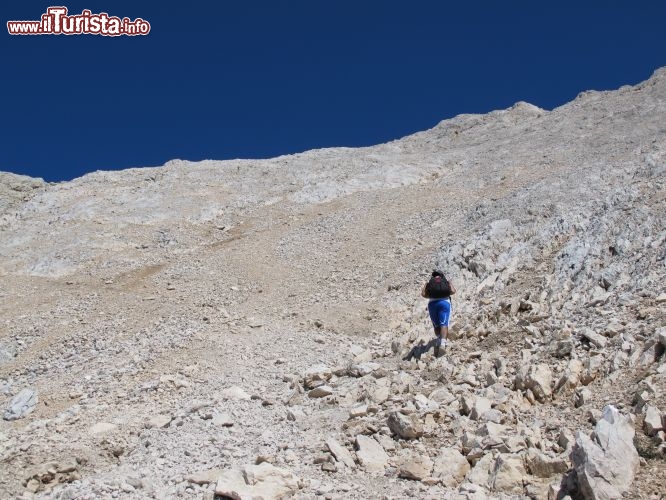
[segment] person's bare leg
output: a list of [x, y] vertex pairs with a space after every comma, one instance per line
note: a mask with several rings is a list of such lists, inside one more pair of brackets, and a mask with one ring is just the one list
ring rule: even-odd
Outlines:
[[[437, 326], [435, 328], [434, 326], [434, 331], [437, 338], [441, 338], [442, 333], [442, 329], [447, 327]], [[434, 349], [434, 356], [439, 358], [440, 350], [439, 342], [435, 344]]]

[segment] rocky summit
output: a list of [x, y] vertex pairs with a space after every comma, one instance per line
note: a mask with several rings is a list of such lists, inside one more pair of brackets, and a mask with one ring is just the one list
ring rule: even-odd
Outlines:
[[[56, 184], [4, 172], [0, 179], [0, 498], [386, 499], [417, 498], [658, 499], [666, 493], [666, 68], [643, 83], [610, 91], [589, 91], [551, 112], [522, 102], [504, 110], [447, 119], [429, 130], [374, 147], [321, 149], [267, 160], [172, 161], [161, 167], [97, 173]], [[436, 359], [431, 351], [404, 362], [413, 346], [427, 346], [433, 335], [420, 289], [436, 267], [456, 284], [449, 341]]]

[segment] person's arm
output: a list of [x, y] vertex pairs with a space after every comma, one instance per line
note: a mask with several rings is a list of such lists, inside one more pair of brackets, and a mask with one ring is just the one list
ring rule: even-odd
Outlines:
[[421, 291], [421, 296], [425, 298], [429, 298], [426, 290], [427, 286], [427, 282], [423, 287]]
[[451, 295], [452, 295], [456, 293], [456, 289], [453, 283], [449, 279], [449, 284], [451, 291]]

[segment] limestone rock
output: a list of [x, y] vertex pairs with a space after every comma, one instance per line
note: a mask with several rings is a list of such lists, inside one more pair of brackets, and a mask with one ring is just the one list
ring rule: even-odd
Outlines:
[[445, 388], [438, 388], [429, 394], [428, 398], [433, 401], [440, 403], [440, 405], [447, 405], [456, 400], [456, 397], [449, 391]]
[[100, 422], [95, 424], [89, 428], [89, 434], [93, 436], [110, 433], [117, 429], [117, 425], [110, 423], [104, 422]]
[[224, 390], [223, 390], [221, 394], [224, 399], [237, 400], [251, 400], [251, 396], [248, 394], [241, 388], [237, 386], [233, 386]]
[[523, 478], [527, 476], [522, 457], [521, 455], [507, 454], [500, 454], [496, 460], [493, 468], [489, 476], [488, 484], [493, 491], [508, 493], [523, 493]]
[[569, 393], [574, 390], [580, 383], [580, 378], [584, 368], [583, 363], [577, 359], [573, 359], [568, 362], [567, 366], [555, 386], [555, 392], [560, 394], [565, 393]]
[[157, 415], [149, 418], [146, 424], [148, 428], [163, 428], [168, 427], [172, 420], [172, 417], [168, 415]]
[[656, 435], [659, 431], [663, 429], [663, 423], [662, 416], [658, 408], [648, 405], [646, 411], [644, 422], [644, 429], [647, 435], [652, 436]]
[[416, 480], [422, 480], [430, 476], [433, 466], [433, 461], [426, 455], [413, 455], [404, 458], [401, 465], [400, 465], [398, 474], [401, 478]]
[[387, 421], [387, 425], [392, 432], [401, 438], [406, 439], [415, 439], [420, 437], [424, 434], [423, 424], [415, 414], [405, 415], [398, 411], [392, 411], [389, 415]]
[[548, 457], [540, 451], [534, 448], [529, 448], [525, 456], [525, 461], [527, 468], [532, 475], [542, 478], [549, 478], [555, 475], [564, 473], [569, 469], [568, 461], [561, 457]]
[[468, 473], [465, 480], [477, 485], [487, 487], [492, 470], [493, 471], [495, 463], [495, 458], [492, 453], [488, 453], [481, 458]]
[[390, 395], [390, 387], [383, 385], [378, 385], [375, 389], [371, 391], [370, 396], [371, 401], [377, 404], [381, 404], [387, 401]]
[[364, 363], [353, 364], [348, 370], [349, 376], [354, 377], [362, 377], [368, 375], [382, 367], [380, 364], [372, 362], [362, 362]]
[[469, 415], [470, 419], [475, 420], [479, 420], [483, 414], [491, 409], [491, 402], [489, 399], [482, 397], [475, 397], [474, 401], [470, 410]]
[[220, 468], [216, 468], [198, 472], [185, 476], [185, 480], [191, 483], [199, 485], [204, 485], [216, 482], [221, 475], [226, 471]]
[[230, 414], [226, 413], [221, 413], [213, 416], [212, 423], [216, 426], [226, 427], [230, 427], [234, 425], [234, 419]]
[[333, 394], [333, 389], [329, 386], [325, 385], [321, 385], [313, 389], [308, 392], [308, 396], [311, 398], [322, 398]]
[[331, 369], [327, 365], [323, 364], [317, 364], [307, 369], [303, 375], [304, 385], [306, 389], [312, 389], [320, 385], [322, 385], [331, 378], [332, 374]]
[[639, 465], [639, 458], [633, 442], [635, 432], [631, 421], [612, 406], [605, 406], [601, 418], [597, 423], [591, 438], [581, 431], [576, 432], [576, 442], [572, 454], [572, 459], [576, 474], [578, 488], [585, 499], [602, 500], [620, 498], [623, 492], [627, 491], [631, 485]]
[[227, 498], [235, 500], [247, 500], [261, 498], [266, 500], [282, 498], [298, 491], [298, 478], [288, 470], [276, 467], [265, 462], [258, 465], [248, 465], [240, 469], [228, 469], [223, 471], [218, 478], [215, 488], [215, 494]]
[[358, 448], [356, 454], [361, 465], [369, 472], [383, 472], [388, 462], [389, 458], [388, 456], [380, 444], [375, 440], [373, 438], [362, 435], [358, 435], [356, 438], [356, 444]]
[[78, 468], [78, 464], [75, 458], [71, 457], [59, 461], [49, 462], [30, 467], [26, 471], [23, 482], [27, 490], [32, 494], [45, 489], [49, 489], [58, 484], [71, 482], [81, 478]]
[[31, 413], [35, 408], [38, 402], [38, 397], [35, 391], [26, 388], [21, 391], [11, 400], [9, 405], [5, 411], [3, 417], [6, 420], [10, 421], [20, 419]]
[[528, 371], [525, 385], [534, 395], [537, 401], [544, 402], [551, 396], [552, 392], [551, 388], [552, 382], [552, 373], [549, 366], [544, 364], [531, 365]]
[[470, 466], [467, 460], [457, 449], [451, 448], [442, 448], [434, 462], [433, 473], [433, 477], [437, 478], [441, 478], [441, 483], [445, 486], [451, 488], [457, 487], [464, 479], [467, 474], [470, 470]]
[[326, 445], [337, 461], [343, 463], [347, 467], [353, 470], [356, 466], [355, 462], [350, 452], [346, 448], [342, 446], [333, 438], [326, 439]]
[[599, 348], [603, 348], [607, 345], [608, 339], [602, 335], [595, 332], [589, 328], [583, 328], [580, 333], [581, 337], [587, 340], [591, 344]]
[[587, 387], [583, 387], [576, 390], [574, 404], [575, 402], [575, 407], [580, 407], [586, 404], [591, 400], [592, 396], [592, 392]]

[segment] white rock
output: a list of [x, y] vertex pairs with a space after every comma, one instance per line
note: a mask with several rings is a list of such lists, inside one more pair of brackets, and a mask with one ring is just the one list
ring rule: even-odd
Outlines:
[[322, 385], [332, 377], [332, 371], [327, 365], [323, 364], [318, 364], [308, 368], [305, 372], [303, 376], [304, 382], [304, 386], [309, 389], [315, 388], [319, 385]]
[[609, 499], [620, 498], [624, 492], [630, 488], [639, 465], [639, 459], [638, 454], [633, 444], [634, 432], [633, 424], [628, 418], [621, 415], [618, 410], [611, 406], [605, 406], [601, 418], [597, 423], [591, 438], [581, 431], [576, 432], [576, 442], [572, 454], [573, 465], [575, 469], [579, 488], [585, 498], [596, 499]]
[[662, 417], [661, 413], [658, 408], [648, 405], [646, 411], [644, 422], [644, 429], [646, 433], [650, 436], [656, 435], [659, 431], [663, 429], [662, 425], [663, 425]]
[[305, 413], [299, 408], [292, 408], [287, 411], [287, 420], [296, 422], [304, 420], [307, 417]]
[[93, 436], [98, 435], [109, 433], [114, 431], [117, 429], [117, 425], [111, 423], [103, 422], [99, 422], [90, 427], [88, 433]]
[[366, 405], [358, 405], [353, 407], [349, 410], [349, 414], [350, 418], [357, 418], [365, 416], [368, 414], [368, 406]]
[[526, 387], [531, 390], [537, 400], [544, 403], [552, 394], [552, 373], [549, 366], [543, 363], [530, 366], [530, 367], [527, 373], [526, 383]]
[[198, 472], [185, 476], [185, 480], [191, 483], [199, 485], [204, 485], [216, 482], [220, 476], [224, 473], [224, 469], [217, 468], [215, 469], [211, 469]]
[[429, 394], [428, 398], [433, 401], [437, 402], [444, 406], [449, 404], [455, 400], [456, 398], [452, 393], [445, 388], [438, 388]]
[[230, 414], [226, 413], [221, 413], [213, 416], [212, 422], [214, 426], [230, 427], [234, 425], [234, 419]]
[[433, 468], [433, 461], [426, 455], [421, 455], [410, 453], [408, 456], [403, 458], [398, 470], [399, 477], [407, 479], [418, 480], [422, 480], [430, 476]]
[[466, 480], [477, 485], [487, 487], [491, 472], [493, 470], [495, 463], [495, 459], [492, 453], [488, 453], [481, 458], [469, 472], [466, 477]]
[[398, 411], [393, 411], [388, 415], [387, 424], [390, 430], [395, 434], [404, 439], [413, 439], [421, 437], [424, 433], [423, 424], [415, 414], [405, 415]]
[[540, 451], [534, 448], [529, 448], [525, 456], [525, 462], [530, 474], [542, 478], [549, 478], [556, 475], [565, 473], [569, 467], [568, 460], [562, 457], [548, 457]]
[[470, 419], [475, 420], [479, 420], [483, 414], [491, 409], [491, 401], [488, 399], [481, 396], [474, 398], [469, 414]]
[[149, 418], [147, 422], [147, 428], [163, 428], [168, 427], [172, 420], [172, 417], [168, 415], [157, 415]]
[[329, 438], [326, 442], [326, 445], [337, 461], [342, 463], [351, 469], [354, 469], [356, 466], [355, 462], [349, 450], [341, 445], [333, 438]]
[[35, 391], [26, 388], [21, 391], [12, 399], [3, 416], [4, 419], [10, 421], [22, 418], [31, 413], [35, 408], [38, 402], [38, 396]]
[[523, 480], [527, 475], [524, 465], [522, 456], [517, 454], [500, 454], [497, 458], [491, 471], [489, 477], [488, 484], [493, 491], [519, 494], [523, 492]]
[[580, 333], [582, 337], [587, 339], [590, 343], [596, 347], [600, 348], [604, 348], [609, 340], [602, 335], [595, 332], [589, 328], [583, 328]]
[[222, 472], [218, 478], [214, 494], [236, 500], [257, 499], [278, 499], [294, 493], [298, 490], [298, 478], [288, 470], [276, 467], [265, 462], [258, 465], [249, 465], [239, 469], [229, 469]]
[[462, 482], [467, 474], [470, 470], [470, 466], [467, 460], [457, 449], [451, 448], [442, 448], [434, 462], [433, 477], [440, 478], [443, 485], [450, 488], [455, 488]]
[[383, 472], [388, 462], [389, 458], [384, 450], [378, 442], [371, 438], [363, 435], [358, 435], [356, 438], [356, 442], [358, 449], [356, 454], [360, 464], [369, 472]]
[[373, 362], [364, 362], [362, 363], [351, 365], [348, 371], [349, 376], [354, 377], [362, 377], [368, 375], [382, 367], [380, 364]]
[[241, 388], [237, 386], [233, 386], [222, 391], [221, 395], [224, 399], [235, 400], [250, 400], [252, 397]]

